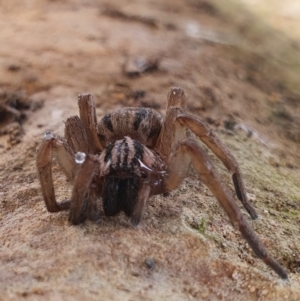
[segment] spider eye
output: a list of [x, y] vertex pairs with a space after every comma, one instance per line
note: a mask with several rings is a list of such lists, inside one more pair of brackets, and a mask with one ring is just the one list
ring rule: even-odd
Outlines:
[[79, 164], [80, 164], [84, 163], [86, 158], [86, 154], [83, 152], [77, 152], [75, 155], [75, 162]]

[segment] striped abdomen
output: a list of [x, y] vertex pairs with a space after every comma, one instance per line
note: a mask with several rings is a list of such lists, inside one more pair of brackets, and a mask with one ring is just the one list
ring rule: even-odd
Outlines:
[[162, 116], [154, 110], [149, 108], [141, 108], [134, 107], [130, 108], [126, 108], [117, 110], [105, 115], [98, 124], [98, 129], [97, 129], [100, 140], [104, 146], [108, 146], [112, 142], [121, 139], [125, 136], [128, 136], [135, 140], [136, 140], [149, 147], [154, 147], [161, 129], [163, 120]]

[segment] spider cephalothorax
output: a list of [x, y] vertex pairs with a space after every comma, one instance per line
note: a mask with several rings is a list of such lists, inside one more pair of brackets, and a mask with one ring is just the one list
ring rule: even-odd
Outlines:
[[[114, 111], [106, 115], [97, 123], [94, 103], [91, 94], [80, 95], [78, 100], [80, 117], [76, 116], [69, 118], [65, 125], [65, 139], [46, 131], [45, 138], [38, 152], [37, 163], [39, 177], [46, 206], [50, 212], [57, 212], [63, 210], [70, 209], [69, 219], [71, 223], [76, 224], [83, 222], [86, 218], [96, 220], [100, 217], [96, 202], [98, 197], [102, 197], [104, 213], [110, 216], [123, 211], [130, 217], [132, 224], [136, 225], [140, 222], [146, 200], [153, 195], [167, 193], [177, 188], [187, 175], [190, 166], [192, 163], [203, 181], [213, 193], [228, 215], [233, 225], [237, 227], [257, 255], [283, 279], [288, 279], [287, 274], [277, 261], [269, 256], [264, 246], [248, 224], [228, 189], [222, 183], [209, 158], [199, 144], [190, 133], [192, 132], [206, 144], [223, 163], [231, 173], [237, 195], [244, 207], [253, 219], [257, 218], [256, 212], [247, 198], [243, 182], [237, 162], [227, 149], [203, 121], [186, 111], [186, 98], [181, 88], [172, 88], [168, 95], [167, 109], [165, 119], [153, 109], [145, 108], [126, 108]], [[73, 182], [73, 189], [71, 200], [60, 202], [56, 202], [52, 178], [52, 153], [56, 156], [62, 168], [66, 174]]]

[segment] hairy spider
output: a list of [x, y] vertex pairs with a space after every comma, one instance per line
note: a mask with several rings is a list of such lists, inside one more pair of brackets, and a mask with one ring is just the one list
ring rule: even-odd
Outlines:
[[[119, 109], [107, 114], [97, 123], [94, 102], [90, 94], [79, 95], [78, 105], [80, 117], [74, 116], [68, 119], [65, 124], [65, 138], [46, 131], [43, 142], [38, 152], [37, 161], [38, 172], [44, 199], [48, 211], [55, 212], [70, 209], [69, 220], [72, 224], [79, 224], [87, 218], [91, 220], [96, 220], [100, 217], [96, 202], [98, 197], [102, 197], [105, 216], [111, 216], [123, 211], [130, 217], [133, 225], [137, 225], [140, 221], [146, 200], [153, 195], [167, 193], [177, 188], [186, 176], [191, 163], [199, 173], [202, 180], [213, 193], [228, 215], [233, 225], [239, 228], [241, 233], [256, 254], [282, 278], [287, 279], [288, 275], [278, 262], [269, 255], [264, 246], [246, 221], [228, 189], [221, 181], [208, 156], [198, 143], [192, 138], [191, 131], [204, 142], [223, 163], [232, 175], [233, 181], [237, 196], [253, 219], [258, 218], [255, 210], [247, 199], [240, 171], [237, 162], [227, 149], [203, 121], [186, 111], [186, 99], [183, 89], [177, 87], [170, 89], [167, 100], [167, 109], [165, 118], [151, 108], [139, 108], [135, 107]], [[62, 169], [73, 182], [73, 189], [71, 199], [57, 204], [54, 191], [51, 168], [53, 155], [55, 155]]]

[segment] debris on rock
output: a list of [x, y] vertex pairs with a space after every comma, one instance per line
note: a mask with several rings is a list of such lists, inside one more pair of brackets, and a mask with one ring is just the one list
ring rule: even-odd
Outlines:
[[139, 76], [144, 73], [146, 73], [153, 72], [159, 70], [159, 67], [160, 59], [156, 57], [154, 58], [149, 58], [142, 57], [138, 58], [129, 58], [125, 63], [123, 67], [123, 71], [126, 76], [131, 77], [135, 77]]
[[26, 111], [34, 111], [38, 109], [42, 106], [43, 102], [41, 101], [34, 101], [29, 98], [21, 91], [13, 92], [9, 92], [0, 90], [0, 136], [4, 135], [8, 135], [8, 143], [12, 146], [17, 144], [21, 142], [21, 138], [23, 134], [22, 124], [26, 120], [27, 116]]
[[135, 15], [137, 14], [125, 13], [125, 12], [111, 6], [107, 6], [103, 9], [102, 13], [107, 16], [113, 18], [120, 19], [123, 21], [131, 21], [140, 23], [153, 28], [157, 28], [158, 26], [157, 22], [154, 18], [145, 16]]

